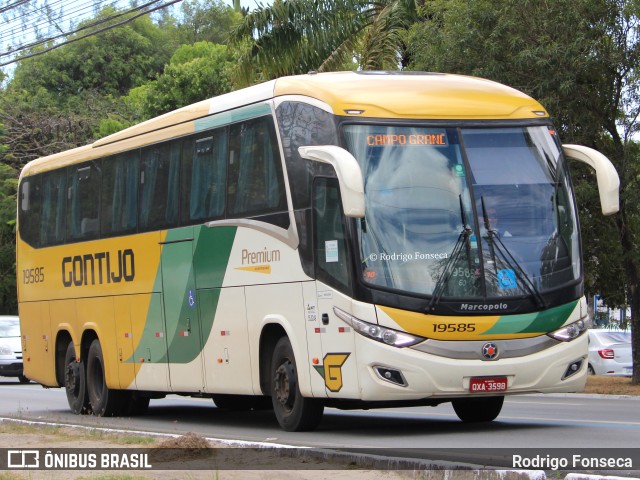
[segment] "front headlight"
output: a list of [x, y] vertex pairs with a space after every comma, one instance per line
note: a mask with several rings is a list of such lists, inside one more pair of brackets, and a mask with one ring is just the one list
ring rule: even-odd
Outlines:
[[555, 331], [548, 333], [549, 336], [555, 339], [560, 341], [567, 342], [573, 340], [578, 337], [582, 334], [587, 330], [587, 324], [582, 320], [573, 323], [565, 326]]
[[8, 344], [4, 343], [0, 343], [0, 355], [13, 355], [14, 353], [12, 349]]
[[342, 320], [353, 328], [358, 333], [370, 339], [378, 341], [382, 343], [400, 348], [417, 344], [425, 340], [425, 338], [413, 335], [366, 322], [362, 320], [358, 319], [336, 307], [333, 307], [334, 313]]

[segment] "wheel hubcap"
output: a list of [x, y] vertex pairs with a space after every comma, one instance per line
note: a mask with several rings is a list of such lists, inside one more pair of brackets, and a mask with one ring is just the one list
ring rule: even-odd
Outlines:
[[275, 371], [274, 386], [274, 392], [279, 403], [284, 406], [292, 407], [295, 395], [295, 380], [294, 382], [295, 374], [291, 362], [287, 361], [279, 366]]
[[78, 381], [77, 381], [79, 376], [78, 369], [76, 362], [70, 362], [67, 366], [65, 373], [65, 383], [68, 390], [77, 393]]

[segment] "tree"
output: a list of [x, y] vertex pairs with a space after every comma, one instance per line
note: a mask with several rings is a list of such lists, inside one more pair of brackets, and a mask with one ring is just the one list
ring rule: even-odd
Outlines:
[[192, 44], [204, 41], [219, 44], [225, 44], [228, 42], [230, 33], [242, 20], [242, 14], [227, 4], [220, 0], [193, 0], [182, 3], [181, 8], [181, 20], [177, 26], [177, 33], [180, 44]]
[[354, 57], [358, 59], [359, 67], [367, 70], [386, 69], [396, 69], [409, 63], [405, 34], [410, 25], [417, 20], [415, 0], [383, 0], [376, 2], [361, 0], [276, 0], [272, 5], [259, 7], [247, 15], [231, 37], [243, 53], [240, 59], [239, 81], [246, 84], [257, 78], [266, 80], [284, 75], [306, 73], [311, 70], [330, 71], [351, 63]]
[[[16, 206], [17, 172], [8, 165], [0, 164], [0, 314], [17, 314], [15, 255], [15, 216]], [[5, 146], [0, 145], [0, 150]]]
[[213, 44], [208, 42], [199, 42], [193, 45], [186, 45], [178, 49], [173, 56], [161, 75], [155, 80], [132, 90], [126, 100], [130, 109], [138, 113], [138, 120], [150, 118], [189, 104], [228, 92], [232, 89], [230, 77], [234, 64], [226, 46]]
[[[603, 152], [614, 162], [621, 179], [621, 211], [612, 218], [602, 218], [592, 200], [592, 195], [581, 195], [592, 190], [582, 186], [583, 180], [593, 174], [580, 169], [574, 177], [580, 197], [585, 256], [588, 266], [598, 266], [597, 277], [586, 278], [608, 294], [621, 287], [619, 273], [624, 272], [624, 289], [632, 310], [633, 383], [640, 383], [640, 262], [638, 213], [639, 197], [639, 147], [634, 138], [640, 127], [640, 77], [637, 70], [640, 58], [640, 31], [639, 6], [637, 0], [558, 0], [551, 2], [512, 0], [433, 0], [422, 5], [420, 12], [427, 21], [413, 26], [410, 37], [415, 69], [421, 69], [472, 74], [502, 82], [520, 89], [540, 100], [550, 112], [565, 142], [586, 144]], [[615, 245], [607, 245], [611, 232], [615, 232]]]
[[[40, 56], [18, 62], [13, 78], [6, 89], [8, 93], [24, 92], [32, 96], [36, 95], [58, 108], [73, 108], [85, 91], [97, 91], [101, 96], [110, 95], [114, 97], [126, 95], [130, 89], [153, 79], [162, 69], [177, 45], [170, 41], [170, 36], [153, 23], [147, 15], [126, 24], [64, 46]], [[87, 23], [113, 15], [114, 11], [111, 6], [101, 11], [95, 19], [87, 20]]]
[[[18, 169], [32, 159], [82, 145], [131, 125], [133, 119], [122, 99], [131, 89], [154, 79], [163, 69], [175, 47], [169, 32], [163, 31], [147, 17], [140, 17], [124, 25], [66, 45], [42, 55], [19, 61], [6, 90], [0, 93], [0, 120], [6, 127], [6, 142], [9, 148], [4, 155], [0, 153], [0, 159]], [[93, 19], [85, 21], [89, 24], [97, 19], [110, 17], [115, 11], [110, 7], [104, 9]]]

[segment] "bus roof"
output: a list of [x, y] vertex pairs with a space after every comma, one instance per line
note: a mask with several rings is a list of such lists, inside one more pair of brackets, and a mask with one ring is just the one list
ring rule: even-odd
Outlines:
[[[151, 143], [170, 136], [177, 136], [191, 133], [190, 123], [200, 118], [278, 97], [291, 96], [302, 96], [312, 98], [323, 103], [336, 115], [366, 118], [457, 120], [504, 120], [548, 117], [547, 111], [536, 101], [518, 90], [489, 80], [459, 75], [421, 72], [345, 72], [313, 73], [279, 78], [193, 104], [141, 123], [101, 139], [89, 145], [35, 160], [26, 166], [21, 175], [39, 172], [60, 166], [106, 155]], [[144, 140], [136, 140], [144, 134]]]
[[[517, 90], [489, 80], [459, 75], [421, 72], [336, 72], [279, 78], [276, 82], [274, 96], [293, 95], [304, 95], [323, 101], [333, 109], [334, 114], [363, 117], [421, 119], [506, 119], [547, 117], [547, 113], [541, 105], [530, 97]], [[361, 110], [360, 114], [348, 113]]]

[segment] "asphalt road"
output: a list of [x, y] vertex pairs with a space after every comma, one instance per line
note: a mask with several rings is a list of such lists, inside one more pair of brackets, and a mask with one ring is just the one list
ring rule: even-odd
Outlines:
[[0, 416], [84, 425], [180, 434], [195, 432], [205, 437], [326, 448], [379, 448], [399, 450], [408, 449], [457, 448], [603, 448], [616, 449], [640, 446], [640, 398], [584, 395], [531, 395], [507, 397], [501, 415], [493, 423], [472, 425], [460, 422], [450, 405], [359, 411], [343, 411], [326, 408], [324, 418], [317, 431], [292, 433], [280, 429], [271, 411], [233, 412], [216, 409], [211, 399], [170, 396], [165, 399], [152, 400], [147, 415], [131, 418], [100, 418], [74, 415], [69, 411], [64, 389], [45, 389], [35, 384], [22, 385], [12, 379], [0, 379]]

